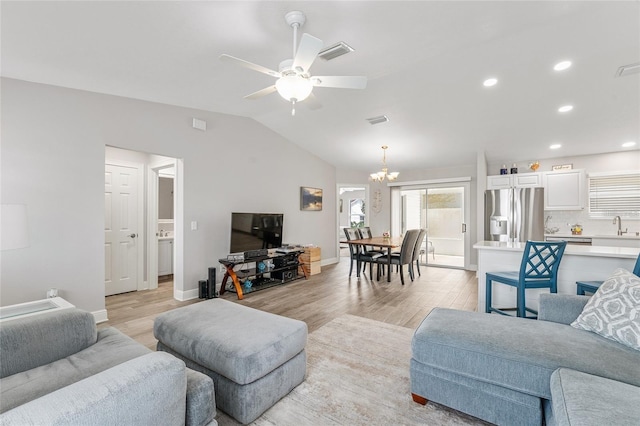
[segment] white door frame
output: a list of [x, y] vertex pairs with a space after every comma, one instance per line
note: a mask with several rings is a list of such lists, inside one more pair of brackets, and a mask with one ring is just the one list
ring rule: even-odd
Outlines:
[[[134, 168], [137, 170], [138, 192], [138, 203], [137, 207], [138, 211], [137, 217], [138, 241], [144, 241], [146, 234], [144, 227], [144, 164], [122, 160], [105, 158], [105, 165], [111, 165]], [[144, 280], [144, 251], [143, 249], [144, 243], [139, 243], [137, 246], [137, 290], [142, 290], [146, 289], [146, 284]]]
[[[432, 188], [451, 187], [455, 186], [460, 187], [464, 187], [464, 216], [463, 220], [466, 225], [466, 232], [464, 232], [464, 269], [469, 271], [471, 256], [471, 230], [474, 228], [470, 226], [471, 214], [471, 190], [471, 177], [461, 177], [459, 178], [450, 178], [418, 181], [394, 183], [388, 186], [396, 187], [400, 190], [428, 189]], [[392, 229], [395, 229], [395, 235], [398, 235], [400, 228], [400, 216], [399, 195], [400, 191], [392, 191]], [[458, 268], [446, 266], [448, 268]], [[436, 267], [437, 265], [429, 265]]]
[[[149, 237], [147, 247], [147, 265], [149, 289], [154, 289], [158, 288], [158, 241], [157, 237], [158, 215], [158, 196], [159, 176], [162, 170], [172, 167], [177, 168], [177, 160], [173, 159], [156, 163], [148, 166], [147, 217], [148, 233]], [[176, 258], [175, 241], [180, 229], [176, 219], [176, 196], [174, 196], [174, 237], [173, 252], [174, 264]], [[174, 178], [174, 194], [176, 194], [177, 183], [177, 169]], [[175, 298], [176, 280], [177, 274], [174, 269], [174, 296]]]
[[336, 250], [338, 261], [341, 261], [340, 250], [340, 241], [341, 235], [339, 235], [340, 220], [340, 216], [339, 205], [341, 196], [340, 192], [340, 188], [345, 187], [364, 188], [365, 194], [365, 226], [369, 226], [370, 222], [370, 187], [368, 183], [366, 184], [359, 183], [359, 184], [338, 183], [336, 186], [336, 223], [338, 226], [336, 244]]

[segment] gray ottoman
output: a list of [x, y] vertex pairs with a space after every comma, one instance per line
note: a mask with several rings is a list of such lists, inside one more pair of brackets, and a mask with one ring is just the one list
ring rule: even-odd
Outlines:
[[243, 424], [253, 421], [304, 380], [306, 369], [306, 354], [307, 326], [304, 322], [264, 312], [221, 299], [211, 299], [159, 315], [154, 322], [154, 335], [159, 341], [156, 349], [170, 353], [184, 361], [188, 367], [206, 374], [212, 378], [215, 384], [216, 406]]

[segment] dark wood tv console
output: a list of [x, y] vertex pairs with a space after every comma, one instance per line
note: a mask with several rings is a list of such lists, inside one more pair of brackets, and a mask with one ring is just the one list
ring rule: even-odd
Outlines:
[[[225, 273], [222, 282], [219, 294], [223, 296], [229, 277], [232, 281], [234, 286], [231, 291], [235, 291], [239, 300], [243, 300], [244, 294], [287, 283], [302, 278], [307, 278], [306, 270], [302, 267], [304, 263], [300, 255], [305, 251], [301, 249], [290, 250], [286, 253], [274, 253], [269, 255], [248, 259], [241, 260], [219, 259], [219, 263], [225, 267]], [[301, 275], [297, 274], [301, 270]]]

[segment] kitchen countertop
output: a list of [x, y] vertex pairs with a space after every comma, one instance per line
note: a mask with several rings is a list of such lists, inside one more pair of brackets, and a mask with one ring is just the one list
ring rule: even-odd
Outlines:
[[635, 233], [631, 234], [617, 235], [588, 234], [584, 233], [580, 235], [576, 235], [569, 233], [557, 233], [553, 234], [544, 234], [545, 237], [568, 238], [590, 238], [623, 239], [629, 239], [636, 240], [636, 239], [640, 240], [640, 236], [636, 236]]
[[[600, 257], [629, 258], [633, 259], [637, 258], [640, 253], [640, 249], [632, 247], [617, 247], [599, 246], [577, 245], [567, 245], [564, 252], [565, 255], [587, 256]], [[525, 242], [514, 242], [480, 241], [472, 247], [479, 250], [514, 251], [523, 251], [526, 244]]]

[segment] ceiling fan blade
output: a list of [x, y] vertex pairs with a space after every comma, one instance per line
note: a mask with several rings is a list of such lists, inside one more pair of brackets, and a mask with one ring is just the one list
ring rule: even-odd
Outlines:
[[281, 77], [281, 74], [278, 72], [256, 64], [225, 54], [221, 54], [219, 58], [221, 61], [227, 62], [234, 63], [243, 67], [247, 68], [275, 77]]
[[362, 89], [366, 88], [367, 82], [367, 77], [361, 76], [313, 76], [311, 80], [314, 86], [320, 87], [341, 88], [358, 89]]
[[293, 69], [300, 72], [299, 69], [303, 72], [307, 72], [325, 43], [323, 41], [306, 33], [303, 33], [302, 37], [295, 56], [292, 66]]
[[312, 110], [316, 110], [322, 108], [322, 105], [317, 98], [317, 96], [316, 98], [312, 92], [303, 102], [303, 106], [304, 104], [308, 109]]
[[270, 94], [276, 91], [277, 90], [275, 85], [273, 85], [248, 95], [243, 98], [253, 100]]

